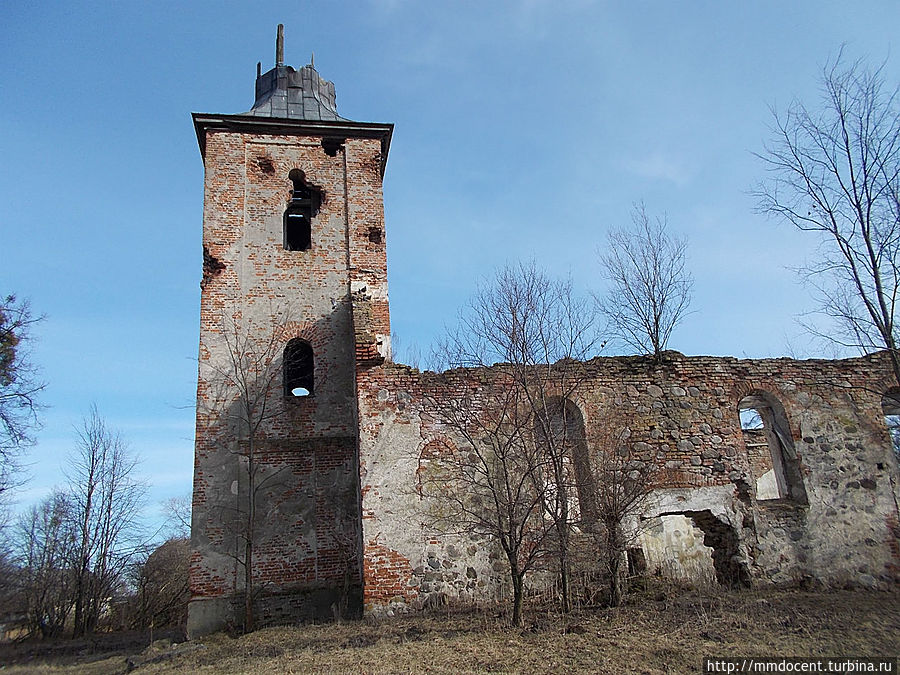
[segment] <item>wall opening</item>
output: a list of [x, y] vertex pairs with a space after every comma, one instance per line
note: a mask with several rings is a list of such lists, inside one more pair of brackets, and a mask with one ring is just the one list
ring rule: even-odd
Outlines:
[[741, 399], [738, 405], [739, 420], [752, 474], [755, 480], [756, 495], [757, 501], [776, 500], [791, 500], [800, 504], [808, 504], [797, 455], [784, 408], [777, 398], [765, 391], [755, 391]]
[[713, 560], [714, 549], [704, 544], [705, 535], [690, 518], [682, 514], [669, 514], [652, 518], [644, 522], [639, 537], [642, 551], [645, 557], [647, 570], [655, 576], [688, 583], [695, 586], [713, 586], [718, 583]]
[[[534, 429], [534, 441], [562, 459], [563, 476], [558, 477], [570, 485], [574, 485], [577, 495], [577, 503], [571, 504], [573, 518], [586, 524], [596, 522], [597, 518], [594, 492], [591, 485], [591, 477], [583, 416], [577, 405], [570, 400], [559, 397], [549, 397], [544, 402], [543, 409], [535, 416]], [[555, 484], [557, 477], [549, 477]]]
[[283, 243], [284, 249], [292, 251], [304, 251], [310, 249], [312, 240], [311, 233], [312, 218], [317, 214], [322, 196], [316, 188], [306, 183], [305, 174], [296, 168], [289, 172], [289, 178], [293, 183], [292, 196], [283, 218]]
[[882, 397], [882, 409], [885, 421], [890, 437], [895, 456], [900, 462], [900, 388], [895, 387], [888, 390]]
[[283, 374], [284, 396], [289, 397], [305, 397], [312, 396], [314, 391], [314, 357], [312, 347], [305, 341], [299, 338], [294, 338], [287, 343], [283, 355]]

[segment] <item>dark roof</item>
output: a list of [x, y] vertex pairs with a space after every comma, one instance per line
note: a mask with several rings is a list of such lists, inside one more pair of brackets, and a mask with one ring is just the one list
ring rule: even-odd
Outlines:
[[320, 77], [314, 66], [310, 64], [296, 70], [292, 66], [277, 65], [266, 73], [257, 76], [255, 86], [255, 100], [253, 108], [244, 115], [313, 121], [349, 121], [337, 114], [335, 88], [333, 83]]

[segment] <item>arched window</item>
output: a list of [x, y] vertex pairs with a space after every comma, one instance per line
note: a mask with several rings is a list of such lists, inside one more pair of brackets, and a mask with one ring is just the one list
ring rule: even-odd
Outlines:
[[[552, 397], [543, 401], [535, 416], [534, 437], [535, 441], [545, 452], [564, 482], [563, 486], [572, 485], [576, 488], [581, 521], [593, 522], [597, 519], [593, 491], [590, 484], [591, 475], [587, 453], [584, 418], [578, 406], [570, 400], [559, 397]], [[554, 486], [557, 478], [548, 474], [547, 478]]]
[[808, 503], [797, 456], [784, 407], [777, 398], [765, 391], [754, 391], [739, 401], [738, 408], [741, 428], [753, 475], [756, 480], [756, 495], [758, 500], [788, 499], [801, 504]]
[[892, 446], [896, 456], [900, 461], [900, 388], [895, 387], [888, 390], [882, 397], [882, 409], [886, 424], [891, 438]]
[[311, 396], [314, 391], [314, 359], [312, 347], [305, 341], [299, 338], [294, 338], [287, 343], [283, 355], [283, 373], [284, 393], [285, 397], [300, 397]]
[[320, 203], [320, 193], [313, 187], [306, 183], [304, 172], [294, 168], [289, 174], [289, 178], [293, 183], [292, 198], [284, 214], [283, 246], [286, 250], [295, 251], [301, 251], [308, 250], [311, 245], [311, 221], [318, 211]]

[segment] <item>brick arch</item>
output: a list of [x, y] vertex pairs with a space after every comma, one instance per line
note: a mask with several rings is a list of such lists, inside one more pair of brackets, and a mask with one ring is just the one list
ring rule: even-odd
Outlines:
[[298, 322], [292, 321], [288, 321], [278, 327], [278, 331], [276, 336], [279, 341], [286, 343], [291, 339], [298, 338], [305, 340], [316, 350], [325, 346], [326, 340], [321, 334], [314, 322], [308, 321]]
[[420, 498], [424, 498], [423, 481], [423, 476], [428, 470], [431, 460], [447, 454], [457, 453], [459, 447], [449, 438], [445, 436], [436, 436], [421, 444], [416, 453], [417, 463], [415, 474], [415, 489], [416, 493]]

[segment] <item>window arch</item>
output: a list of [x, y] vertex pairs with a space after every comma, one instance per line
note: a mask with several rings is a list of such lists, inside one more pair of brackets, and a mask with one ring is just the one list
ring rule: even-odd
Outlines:
[[776, 397], [765, 391], [755, 390], [740, 400], [738, 410], [741, 428], [753, 475], [756, 480], [756, 496], [759, 501], [782, 499], [804, 504], [808, 503], [797, 456], [784, 407]]
[[283, 353], [283, 374], [284, 396], [289, 397], [299, 397], [312, 396], [314, 392], [314, 357], [313, 350], [309, 343], [300, 338], [293, 338], [287, 344]]
[[284, 214], [283, 223], [283, 243], [284, 249], [292, 251], [305, 251], [311, 247], [311, 221], [318, 211], [320, 203], [320, 192], [313, 187], [307, 184], [304, 173], [298, 169], [292, 169], [288, 176], [293, 185], [291, 200]]
[[900, 388], [894, 387], [884, 393], [881, 403], [882, 410], [887, 428], [889, 432], [894, 453], [898, 460], [900, 460]]
[[578, 406], [571, 399], [556, 396], [545, 399], [536, 414], [534, 422], [534, 438], [536, 443], [545, 447], [548, 452], [558, 453], [558, 457], [564, 461], [563, 470], [574, 472], [574, 485], [576, 489], [580, 521], [589, 522], [596, 522], [596, 513], [587, 448], [584, 417]]

